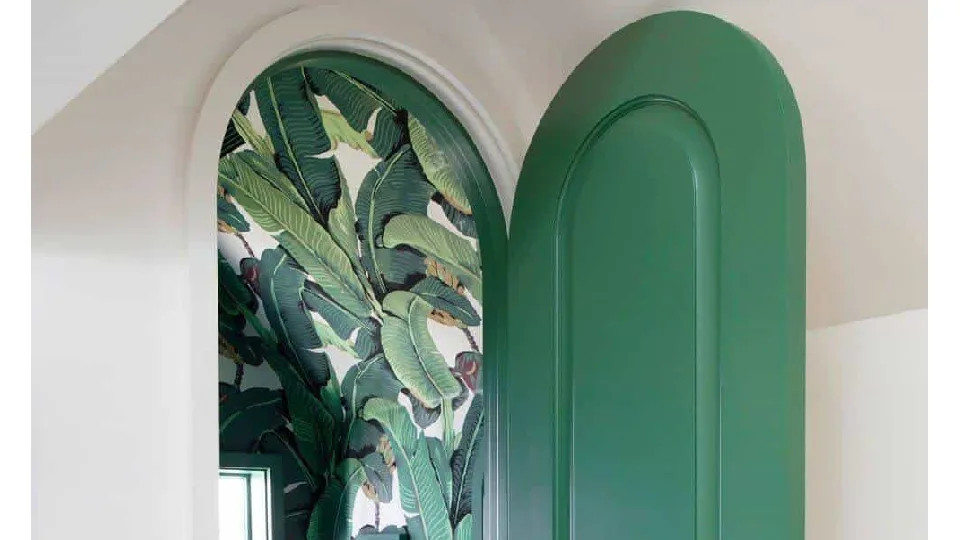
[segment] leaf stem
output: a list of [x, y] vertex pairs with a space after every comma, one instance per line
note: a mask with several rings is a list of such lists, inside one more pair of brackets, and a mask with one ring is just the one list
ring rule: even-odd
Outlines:
[[471, 347], [474, 352], [479, 352], [480, 350], [478, 345], [468, 327], [462, 327], [461, 329], [465, 335]]
[[252, 248], [246, 240], [242, 233], [235, 231], [234, 233], [237, 238], [241, 241], [246, 251], [251, 258], [257, 258]]
[[441, 414], [442, 418], [443, 436], [443, 442], [445, 451], [448, 456], [452, 455], [454, 448], [455, 433], [454, 432], [454, 425], [453, 404], [451, 399], [444, 399], [441, 405], [442, 409]]
[[239, 390], [240, 390], [242, 383], [244, 375], [244, 364], [241, 362], [237, 362], [236, 365], [235, 375], [234, 382], [234, 386]]

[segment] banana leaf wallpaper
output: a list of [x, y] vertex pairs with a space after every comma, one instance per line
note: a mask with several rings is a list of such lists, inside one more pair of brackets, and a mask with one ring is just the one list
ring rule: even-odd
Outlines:
[[378, 89], [345, 73], [302, 64], [260, 76], [238, 102], [227, 126], [219, 157], [218, 208], [220, 451], [277, 454], [283, 459], [285, 527], [287, 540], [335, 540], [361, 538], [368, 533], [404, 531], [412, 540], [469, 540], [473, 534], [473, 486], [484, 423], [482, 399], [482, 272], [475, 225], [464, 179], [458, 178], [443, 151], [420, 122]]

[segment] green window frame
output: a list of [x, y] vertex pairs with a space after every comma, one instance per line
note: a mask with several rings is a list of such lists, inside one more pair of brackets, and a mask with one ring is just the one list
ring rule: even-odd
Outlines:
[[277, 456], [266, 454], [220, 453], [219, 479], [239, 479], [244, 482], [245, 492], [245, 515], [246, 540], [285, 540], [283, 525], [283, 479], [281, 459]]

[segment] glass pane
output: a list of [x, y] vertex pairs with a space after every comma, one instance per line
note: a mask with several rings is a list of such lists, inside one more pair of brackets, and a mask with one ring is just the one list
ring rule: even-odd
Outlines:
[[255, 471], [251, 471], [249, 475], [251, 508], [250, 516], [251, 522], [251, 540], [269, 540], [269, 511], [270, 507], [268, 495], [268, 476], [266, 471], [260, 470]]
[[248, 477], [236, 475], [221, 475], [219, 479], [219, 540], [249, 540], [250, 529], [248, 521], [249, 511], [249, 500]]

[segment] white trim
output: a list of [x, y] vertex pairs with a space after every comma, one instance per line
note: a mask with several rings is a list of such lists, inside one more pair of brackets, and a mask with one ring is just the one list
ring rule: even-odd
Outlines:
[[[435, 94], [457, 117], [476, 144], [494, 181], [508, 221], [518, 172], [517, 160], [484, 105], [443, 65], [458, 67], [460, 76], [498, 108], [501, 127], [514, 128], [509, 102], [496, 86], [512, 87], [502, 81], [510, 76], [503, 66], [489, 64], [493, 55], [482, 54], [492, 43], [484, 43], [481, 35], [465, 40], [441, 17], [431, 17], [410, 6], [377, 5], [376, 9], [370, 6], [320, 6], [290, 13], [258, 29], [232, 54], [215, 77], [202, 106], [192, 140], [186, 168], [186, 239], [189, 274], [190, 360], [188, 374], [191, 402], [185, 422], [190, 428], [190, 476], [194, 485], [187, 517], [194, 540], [217, 538], [217, 473], [218, 469], [217, 404], [212, 382], [218, 378], [215, 347], [217, 278], [215, 270], [216, 236], [215, 183], [219, 150], [225, 124], [243, 89], [264, 69], [289, 53], [319, 49], [344, 50], [366, 55], [401, 69]], [[515, 129], [511, 133], [515, 151], [523, 139]], [[510, 97], [523, 103], [525, 94]], [[513, 85], [511, 92], [517, 95], [520, 89]]]

